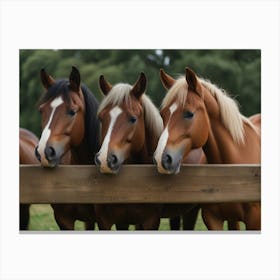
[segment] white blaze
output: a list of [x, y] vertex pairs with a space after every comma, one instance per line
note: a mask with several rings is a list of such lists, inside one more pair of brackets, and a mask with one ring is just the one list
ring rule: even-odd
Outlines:
[[108, 130], [103, 142], [101, 148], [99, 152], [99, 159], [101, 163], [101, 167], [107, 169], [107, 163], [108, 149], [111, 137], [111, 135], [113, 128], [118, 116], [121, 114], [122, 110], [120, 107], [117, 106], [112, 109], [111, 110], [109, 114], [111, 119], [110, 118], [110, 122]]
[[168, 129], [168, 125], [172, 115], [176, 110], [178, 107], [176, 103], [174, 103], [170, 106], [169, 111], [170, 109], [170, 115], [169, 120], [166, 127], [161, 135], [158, 143], [157, 148], [154, 154], [154, 157], [157, 163], [158, 169], [160, 170], [164, 170], [164, 168], [162, 166], [162, 156], [166, 146], [168, 140], [169, 134]]
[[49, 120], [42, 132], [40, 140], [38, 146], [38, 151], [41, 157], [42, 162], [43, 161], [46, 161], [45, 156], [44, 149], [45, 151], [46, 144], [48, 140], [51, 133], [51, 131], [49, 128], [50, 125], [54, 115], [56, 108], [62, 104], [63, 102], [63, 100], [61, 96], [59, 96], [52, 101], [50, 105], [52, 109]]

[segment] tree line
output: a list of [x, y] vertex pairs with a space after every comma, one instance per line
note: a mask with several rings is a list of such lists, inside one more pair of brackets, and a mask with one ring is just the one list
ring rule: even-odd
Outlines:
[[137, 80], [140, 72], [144, 72], [148, 78], [147, 93], [158, 107], [166, 92], [160, 81], [158, 69], [162, 68], [174, 78], [184, 74], [185, 67], [190, 67], [201, 77], [208, 79], [225, 90], [238, 101], [242, 113], [247, 116], [260, 112], [261, 106], [261, 50], [169, 50], [165, 49], [139, 50], [131, 50], [20, 50], [20, 126], [31, 130], [40, 137], [41, 130], [41, 118], [36, 105], [44, 90], [41, 84], [39, 72], [41, 68], [45, 68], [48, 73], [56, 78], [68, 78], [72, 65], [77, 66], [81, 74], [82, 82], [90, 88], [98, 100], [102, 99], [98, 84], [99, 77], [102, 73], [110, 83], [126, 82], [132, 84]]

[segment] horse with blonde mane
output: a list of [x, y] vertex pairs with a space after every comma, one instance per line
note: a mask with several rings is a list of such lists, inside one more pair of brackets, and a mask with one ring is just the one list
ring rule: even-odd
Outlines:
[[[132, 164], [141, 163], [152, 163], [152, 156], [163, 127], [161, 117], [151, 101], [144, 93], [146, 88], [146, 76], [142, 72], [136, 83], [132, 86], [128, 84], [120, 83], [113, 86], [101, 75], [99, 82], [100, 88], [105, 97], [100, 105], [98, 112], [98, 116], [101, 122], [102, 131], [101, 136], [103, 142], [101, 147], [95, 158], [96, 164], [102, 173], [117, 174], [123, 163], [128, 163]], [[113, 224], [116, 224], [117, 229], [123, 230], [127, 229], [129, 224], [137, 225], [141, 225], [139, 228], [147, 230], [157, 230], [160, 223], [160, 217], [161, 205], [153, 204], [115, 204], [113, 205], [96, 205], [95, 208], [99, 229], [104, 230], [110, 230]]]
[[[260, 128], [261, 130], [261, 117], [259, 114], [248, 118], [244, 117], [240, 112], [236, 103], [226, 92], [210, 82], [197, 76], [191, 69], [186, 68], [185, 76], [176, 80], [161, 69], [160, 74], [162, 83], [168, 91], [162, 102], [161, 114], [164, 121], [165, 128], [161, 136], [154, 156], [159, 173], [175, 174], [180, 171], [180, 166], [184, 157], [188, 155], [191, 149], [202, 147], [209, 164], [254, 164], [260, 163], [261, 141]], [[228, 226], [230, 230], [239, 229], [239, 221], [244, 222], [247, 230], [260, 230], [261, 226], [261, 206], [260, 202], [251, 202], [249, 203], [224, 203], [202, 204], [202, 217], [208, 229], [213, 230], [222, 230], [224, 221], [228, 221]]]

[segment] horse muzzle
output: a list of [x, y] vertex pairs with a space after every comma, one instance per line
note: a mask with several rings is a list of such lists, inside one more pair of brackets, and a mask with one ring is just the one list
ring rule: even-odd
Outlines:
[[38, 145], [35, 149], [35, 154], [36, 158], [40, 161], [42, 166], [45, 167], [51, 167], [51, 168], [56, 166], [60, 163], [60, 159], [63, 153], [63, 149], [61, 147], [57, 147], [49, 145], [47, 145], [44, 150], [44, 152], [43, 154], [39, 152]]
[[100, 155], [98, 152], [95, 156], [95, 161], [96, 165], [99, 167], [101, 173], [113, 174], [117, 174], [119, 171], [123, 162], [123, 160], [121, 156], [114, 153], [109, 153], [105, 162], [102, 162], [100, 159]]
[[182, 156], [180, 153], [178, 153], [164, 152], [162, 156], [162, 159], [161, 163], [162, 167], [166, 170], [168, 174], [175, 174], [179, 173], [181, 164]]
[[180, 168], [182, 159], [182, 153], [179, 151], [172, 151], [165, 149], [159, 161], [158, 159], [158, 162], [154, 156], [154, 162], [157, 166], [158, 172], [164, 174], [176, 174], [180, 172]]

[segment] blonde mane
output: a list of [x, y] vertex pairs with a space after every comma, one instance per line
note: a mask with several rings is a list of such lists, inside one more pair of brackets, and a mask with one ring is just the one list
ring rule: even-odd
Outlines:
[[[144, 93], [141, 98], [144, 111], [144, 118], [145, 124], [150, 131], [155, 133], [159, 137], [163, 130], [163, 122], [159, 112], [148, 96]], [[99, 107], [98, 112], [99, 113], [103, 110], [109, 105], [116, 106], [120, 105], [124, 101], [130, 106], [131, 99], [130, 98], [130, 93], [132, 86], [128, 84], [120, 83], [115, 85], [101, 103]]]
[[129, 92], [131, 91], [132, 87], [131, 85], [122, 83], [119, 83], [113, 87], [107, 95], [102, 101], [100, 105], [98, 110], [98, 114], [102, 111], [109, 105], [116, 106], [120, 105], [124, 100], [127, 104], [129, 101]]
[[169, 107], [174, 101], [175, 99], [175, 97], [179, 104], [184, 104], [186, 101], [188, 89], [188, 85], [186, 81], [185, 77], [181, 76], [183, 77], [179, 77], [173, 85], [168, 91], [162, 102], [161, 107], [162, 108], [164, 108]]
[[[242, 115], [239, 110], [237, 102], [229, 96], [225, 90], [219, 88], [214, 84], [207, 80], [200, 78], [198, 79], [204, 87], [210, 92], [212, 96], [216, 99], [220, 109], [220, 113], [222, 122], [231, 135], [234, 141], [239, 144], [244, 144], [244, 122], [251, 126], [256, 132], [256, 129], [249, 119]], [[179, 104], [184, 104], [186, 101], [188, 89], [188, 85], [186, 81], [185, 77], [180, 77], [167, 93], [162, 103], [162, 107], [164, 108], [171, 105], [171, 104], [175, 99], [178, 100]]]

